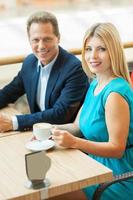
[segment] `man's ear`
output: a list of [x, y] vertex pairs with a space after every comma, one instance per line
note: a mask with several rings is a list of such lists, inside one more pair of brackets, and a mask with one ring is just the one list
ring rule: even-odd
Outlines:
[[58, 39], [58, 43], [60, 43], [60, 38], [61, 36], [59, 34]]

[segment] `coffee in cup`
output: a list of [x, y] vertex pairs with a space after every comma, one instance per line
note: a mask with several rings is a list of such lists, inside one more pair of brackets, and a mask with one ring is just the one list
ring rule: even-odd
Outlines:
[[37, 123], [33, 125], [33, 135], [35, 136], [37, 140], [43, 141], [44, 140], [48, 140], [51, 134], [52, 125], [48, 123]]

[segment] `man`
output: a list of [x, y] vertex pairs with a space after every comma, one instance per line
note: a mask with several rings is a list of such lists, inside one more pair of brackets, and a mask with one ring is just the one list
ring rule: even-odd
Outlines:
[[28, 20], [27, 25], [27, 29], [29, 40], [33, 53], [26, 57], [23, 63], [22, 68], [18, 74], [13, 80], [13, 81], [3, 88], [0, 92], [0, 109], [6, 106], [10, 103], [14, 103], [18, 98], [24, 94], [26, 94], [31, 113], [32, 114], [18, 115], [14, 116], [11, 118], [7, 117], [4, 115], [0, 115], [0, 131], [5, 132], [11, 130], [27, 130], [32, 127], [34, 123], [41, 122], [47, 122], [57, 124], [61, 124], [68, 123], [73, 121], [82, 102], [86, 92], [88, 85], [88, 80], [81, 67], [80, 61], [73, 55], [69, 53], [65, 50], [59, 46], [60, 36], [58, 25], [56, 17], [52, 14], [44, 11], [33, 14]]

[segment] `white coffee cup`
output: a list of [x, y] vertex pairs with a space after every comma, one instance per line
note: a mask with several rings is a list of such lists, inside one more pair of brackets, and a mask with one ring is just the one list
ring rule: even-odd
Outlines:
[[37, 140], [43, 141], [44, 140], [48, 140], [51, 134], [52, 125], [48, 123], [37, 123], [33, 125], [33, 135], [35, 136]]

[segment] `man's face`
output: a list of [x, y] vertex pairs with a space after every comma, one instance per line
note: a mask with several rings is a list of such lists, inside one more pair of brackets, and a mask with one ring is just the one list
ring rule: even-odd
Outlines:
[[55, 35], [53, 31], [53, 27], [51, 23], [32, 23], [29, 32], [29, 39], [32, 50], [35, 55], [40, 61], [41, 63], [45, 65], [51, 62], [58, 53], [59, 49], [58, 45], [59, 43], [60, 38]]

